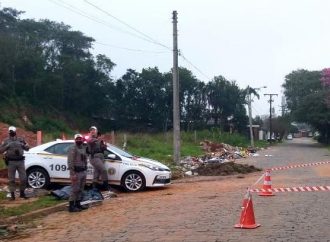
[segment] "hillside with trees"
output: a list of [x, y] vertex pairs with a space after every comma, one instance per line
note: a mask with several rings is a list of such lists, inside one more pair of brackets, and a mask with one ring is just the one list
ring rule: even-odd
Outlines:
[[[165, 131], [172, 128], [172, 72], [161, 73], [157, 67], [147, 67], [140, 72], [130, 69], [116, 81], [110, 76], [115, 64], [109, 57], [101, 54], [95, 56], [90, 52], [95, 40], [78, 31], [74, 31], [67, 25], [47, 20], [20, 19], [22, 12], [14, 9], [5, 8], [0, 11], [0, 95], [1, 121], [21, 125], [19, 120], [23, 117], [28, 117], [28, 122], [22, 124], [33, 130], [42, 128], [48, 130], [65, 129], [65, 124], [69, 123], [71, 129], [85, 128], [92, 123], [99, 125], [105, 130], [113, 129], [118, 130], [141, 131], [147, 130], [154, 131]], [[225, 131], [231, 124], [239, 133], [246, 129], [247, 120], [245, 108], [245, 91], [239, 88], [235, 81], [230, 81], [220, 75], [207, 83], [197, 79], [190, 70], [180, 67], [180, 102], [182, 126], [184, 130], [200, 129], [211, 126], [221, 127]]]
[[[112, 71], [116, 64], [111, 58], [102, 54], [92, 55], [92, 50], [95, 40], [81, 32], [72, 30], [68, 25], [47, 20], [21, 19], [22, 12], [9, 8], [0, 9], [0, 121], [34, 131], [41, 129], [47, 132], [72, 132], [76, 130], [86, 130], [91, 124], [98, 125], [103, 131], [118, 130], [137, 132], [147, 131], [156, 132], [164, 132], [172, 129], [172, 71], [161, 73], [157, 67], [145, 67], [140, 72], [129, 68], [124, 75], [117, 79], [112, 78]], [[243, 134], [247, 134], [246, 94], [257, 90], [239, 88], [236, 81], [230, 80], [219, 74], [209, 81], [197, 79], [188, 68], [179, 67], [180, 91], [180, 116], [182, 130], [188, 131], [216, 127], [223, 131], [231, 130]], [[330, 78], [329, 69], [318, 71], [296, 70], [287, 75], [283, 85], [290, 113], [282, 116], [274, 130], [282, 136], [287, 132], [290, 122], [295, 121], [308, 123], [321, 133], [321, 141], [329, 143], [330, 127], [329, 129]]]

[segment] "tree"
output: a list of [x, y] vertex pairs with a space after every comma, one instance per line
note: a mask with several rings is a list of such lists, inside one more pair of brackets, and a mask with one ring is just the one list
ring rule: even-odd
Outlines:
[[329, 96], [327, 88], [323, 88], [328, 84], [328, 74], [327, 70], [322, 72], [318, 71], [296, 70], [286, 76], [283, 86], [285, 90], [284, 92], [287, 100], [288, 108], [290, 109], [295, 121], [308, 123], [320, 131], [321, 135], [321, 141], [324, 142], [329, 143], [330, 139], [330, 109], [327, 102]]
[[114, 63], [104, 55], [94, 56], [89, 52], [94, 39], [78, 31], [73, 31], [70, 26], [47, 20], [36, 21], [31, 19], [20, 20], [20, 11], [7, 8], [0, 10], [0, 66], [0, 95], [4, 98], [0, 99], [1, 104], [13, 106], [19, 110], [32, 110], [30, 106], [36, 107], [33, 112], [57, 114], [72, 114], [85, 115], [94, 118], [103, 118], [109, 114], [108, 108], [112, 101], [109, 94], [113, 89], [114, 84], [110, 76]]
[[322, 70], [321, 77], [321, 83], [325, 90], [325, 101], [327, 105], [328, 108], [330, 108], [330, 68], [326, 68]]
[[212, 81], [207, 84], [206, 90], [208, 101], [210, 118], [214, 120], [215, 125], [220, 126], [221, 129], [224, 129], [227, 124], [228, 127], [228, 119], [232, 116], [237, 124], [239, 124], [240, 130], [248, 123], [242, 123], [246, 121], [246, 111], [244, 107], [245, 99], [244, 93], [237, 85], [235, 81], [230, 82], [221, 76], [216, 76]]

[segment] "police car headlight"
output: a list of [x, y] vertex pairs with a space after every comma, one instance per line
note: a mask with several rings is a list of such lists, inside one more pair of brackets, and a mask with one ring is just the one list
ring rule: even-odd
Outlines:
[[156, 171], [164, 171], [166, 170], [158, 166], [156, 166], [149, 164], [141, 164], [139, 165], [150, 169]]

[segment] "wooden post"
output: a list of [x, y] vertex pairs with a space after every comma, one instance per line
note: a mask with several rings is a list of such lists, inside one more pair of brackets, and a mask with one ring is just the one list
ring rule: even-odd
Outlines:
[[113, 144], [114, 146], [115, 142], [115, 135], [114, 131], [111, 131], [111, 144]]
[[42, 143], [42, 131], [37, 131], [37, 145], [41, 145]]

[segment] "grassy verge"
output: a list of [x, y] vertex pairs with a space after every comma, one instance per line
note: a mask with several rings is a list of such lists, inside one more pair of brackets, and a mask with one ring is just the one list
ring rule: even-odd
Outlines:
[[25, 203], [18, 206], [12, 207], [7, 207], [3, 205], [5, 204], [1, 204], [1, 200], [7, 199], [6, 197], [6, 193], [2, 192], [0, 192], [0, 219], [4, 219], [13, 216], [17, 216], [31, 212], [35, 210], [43, 208], [50, 207], [63, 202], [62, 200], [58, 200], [54, 197], [50, 196], [39, 197], [38, 200], [31, 202]]
[[[125, 142], [124, 137], [126, 137], [127, 149], [130, 152], [136, 155], [147, 157], [160, 161], [170, 166], [173, 165], [173, 138], [172, 133], [146, 134], [132, 134], [116, 133], [116, 145], [121, 148]], [[181, 156], [199, 156], [203, 154], [200, 144], [201, 141], [208, 140], [219, 143], [225, 143], [233, 146], [237, 146], [245, 148], [250, 145], [250, 141], [244, 136], [237, 134], [221, 133], [217, 130], [203, 130], [205, 131], [189, 132], [181, 132]], [[256, 141], [256, 147], [266, 147], [268, 144], [264, 141]]]
[[2, 169], [6, 168], [5, 164], [2, 158], [0, 160], [0, 169]]

